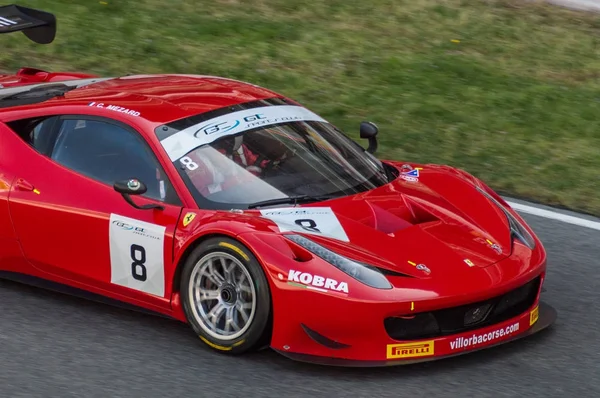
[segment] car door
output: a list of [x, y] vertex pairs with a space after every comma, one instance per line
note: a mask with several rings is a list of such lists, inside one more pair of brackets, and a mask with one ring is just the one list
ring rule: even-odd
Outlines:
[[[165, 275], [172, 274], [173, 245], [174, 233], [182, 208], [180, 201], [158, 160], [143, 137], [131, 127], [111, 119], [79, 115], [54, 117], [45, 120], [35, 127], [38, 151], [28, 146], [22, 147], [19, 155], [21, 164], [9, 199], [10, 213], [25, 256], [37, 268], [76, 286], [111, 292], [138, 300], [165, 299], [161, 303], [165, 305], [170, 297], [170, 286]], [[160, 204], [164, 209], [141, 210], [131, 207], [113, 187], [115, 181], [137, 178], [148, 186], [148, 191], [142, 196], [131, 197], [138, 204]]]
[[[12, 271], [20, 269], [23, 265], [23, 259], [16, 235], [11, 220], [8, 203], [8, 199], [10, 192], [10, 188], [15, 177], [6, 170], [2, 161], [0, 160], [0, 271]], [[2, 160], [3, 149], [7, 150], [0, 145], [0, 158]]]

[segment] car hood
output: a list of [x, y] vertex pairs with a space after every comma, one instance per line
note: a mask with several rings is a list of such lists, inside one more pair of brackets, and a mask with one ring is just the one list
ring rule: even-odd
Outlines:
[[447, 273], [453, 276], [474, 267], [485, 268], [511, 255], [512, 246], [509, 225], [504, 213], [476, 189], [473, 182], [454, 169], [441, 166], [427, 166], [418, 171], [418, 178], [403, 179], [403, 174], [393, 182], [366, 193], [294, 208], [273, 208], [261, 210], [261, 215], [276, 222], [281, 232], [294, 231], [342, 255], [394, 272], [417, 277], [442, 276]]

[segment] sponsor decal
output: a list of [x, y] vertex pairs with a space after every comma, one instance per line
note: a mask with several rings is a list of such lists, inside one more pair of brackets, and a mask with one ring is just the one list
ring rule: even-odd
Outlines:
[[[349, 294], [348, 284], [345, 282], [339, 282], [334, 279], [311, 274], [306, 272], [302, 272], [294, 270], [290, 270], [288, 275], [287, 282], [290, 285], [320, 292], [333, 292]], [[283, 280], [283, 275], [279, 274], [279, 278]]]
[[213, 119], [197, 127], [193, 134], [197, 138], [215, 134], [221, 136], [233, 130], [237, 133], [263, 126], [306, 120], [314, 120], [323, 121], [323, 119], [304, 108], [296, 106], [273, 106], [258, 108], [236, 112]]
[[261, 210], [261, 216], [270, 220], [276, 223], [281, 232], [286, 232], [288, 231], [327, 236], [336, 239], [348, 242], [349, 240], [344, 229], [332, 209], [328, 207], [314, 207], [298, 208], [291, 207], [287, 208], [281, 208]]
[[395, 344], [391, 344], [387, 345], [387, 359], [412, 358], [418, 357], [433, 356], [434, 354], [434, 340], [427, 341], [423, 341], [411, 343]]
[[244, 259], [244, 260], [249, 261], [250, 261], [250, 258], [245, 254], [243, 250], [236, 246], [227, 242], [221, 242], [220, 241], [219, 246], [226, 247], [234, 251]]
[[172, 161], [175, 161], [194, 149], [203, 145], [208, 144], [224, 136], [238, 134], [252, 129], [284, 123], [304, 121], [315, 121], [327, 123], [324, 119], [304, 107], [291, 105], [275, 105], [255, 108], [234, 112], [214, 118], [184, 129], [162, 140], [161, 143]]
[[453, 350], [465, 349], [485, 343], [491, 342], [498, 339], [518, 332], [520, 326], [518, 322], [515, 323], [500, 329], [497, 329], [487, 333], [478, 334], [474, 334], [470, 337], [459, 337], [454, 340], [450, 342], [450, 348]]
[[121, 113], [124, 113], [132, 116], [136, 116], [136, 117], [140, 116], [140, 112], [129, 109], [114, 105], [105, 105], [104, 103], [90, 102], [87, 106], [92, 106], [109, 110]]
[[469, 259], [465, 259], [463, 260], [469, 267], [473, 267], [474, 265], [474, 263]]
[[113, 225], [118, 228], [125, 231], [129, 231], [137, 235], [152, 239], [159, 240], [162, 238], [142, 227], [133, 225], [119, 219], [114, 219], [112, 222]]
[[230, 351], [235, 347], [239, 346], [245, 342], [245, 338], [235, 343], [230, 346], [224, 346], [216, 344], [211, 342], [203, 336], [199, 336], [199, 337], [204, 343], [213, 348], [222, 351]]
[[529, 325], [531, 326], [535, 324], [537, 321], [539, 317], [539, 306], [537, 306], [531, 311], [530, 316]]
[[418, 264], [414, 262], [410, 261], [408, 261], [408, 263], [416, 268], [416, 269], [421, 271], [428, 275], [432, 272], [431, 271], [426, 265], [422, 264]]
[[408, 171], [401, 172], [400, 177], [401, 178], [407, 181], [413, 182], [417, 182], [419, 179], [419, 170], [422, 168], [417, 168], [412, 170]]
[[1, 17], [0, 18], [0, 27], [9, 27], [18, 23], [14, 21], [7, 18]]
[[198, 138], [202, 136], [219, 133], [223, 134], [237, 128], [238, 126], [242, 126], [244, 130], [248, 130], [265, 125], [270, 125], [304, 120], [302, 115], [293, 115], [267, 118], [267, 116], [263, 113], [256, 113], [243, 117], [240, 119], [232, 119], [219, 122], [212, 122], [199, 127], [197, 131], [194, 133], [194, 137]]
[[196, 216], [196, 214], [191, 212], [190, 212], [186, 214], [183, 219], [183, 226], [185, 227], [189, 225], [194, 219]]
[[164, 251], [165, 226], [142, 221], [111, 213], [108, 227], [110, 262], [110, 283], [161, 297], [165, 296], [165, 255]]

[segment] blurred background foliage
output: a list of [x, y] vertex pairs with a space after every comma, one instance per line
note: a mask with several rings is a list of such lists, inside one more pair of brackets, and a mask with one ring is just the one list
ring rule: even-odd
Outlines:
[[480, 0], [210, 0], [180, 0], [169, 2], [154, 0], [23, 0], [14, 3], [55, 13], [59, 21], [56, 41], [47, 47], [33, 44], [22, 35], [0, 35], [0, 70], [13, 72], [22, 65], [51, 70], [85, 71], [110, 76], [138, 73], [183, 73], [216, 75], [253, 82], [298, 100], [357, 138], [360, 120], [372, 120], [381, 128], [379, 157], [427, 163], [443, 163], [466, 169], [500, 192], [600, 215], [600, 102], [599, 17], [533, 2]]

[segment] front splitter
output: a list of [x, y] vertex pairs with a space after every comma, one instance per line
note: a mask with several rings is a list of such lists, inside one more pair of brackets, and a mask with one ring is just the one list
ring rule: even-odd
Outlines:
[[443, 355], [420, 359], [404, 360], [398, 360], [366, 361], [342, 359], [317, 356], [286, 352], [281, 350], [273, 349], [276, 352], [293, 360], [308, 363], [322, 365], [344, 367], [380, 367], [391, 366], [408, 365], [426, 362], [430, 362], [472, 353], [501, 345], [533, 335], [547, 328], [553, 324], [557, 318], [557, 313], [555, 309], [541, 300], [539, 303], [539, 317], [537, 322], [525, 332], [497, 343], [478, 348], [452, 354]]

